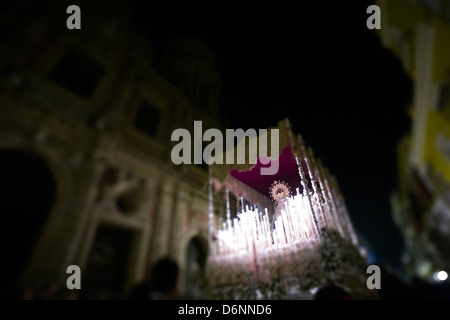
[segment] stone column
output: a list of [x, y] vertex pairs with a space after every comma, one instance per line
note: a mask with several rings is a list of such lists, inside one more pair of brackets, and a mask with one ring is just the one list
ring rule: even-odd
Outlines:
[[169, 243], [170, 229], [171, 227], [170, 222], [174, 207], [175, 189], [175, 182], [166, 179], [161, 183], [160, 190], [159, 199], [155, 210], [155, 214], [153, 218], [153, 233], [152, 237], [150, 263], [152, 264], [160, 258], [169, 254]]
[[68, 252], [65, 258], [65, 265], [75, 264], [80, 265], [85, 262], [82, 258], [83, 246], [86, 240], [86, 236], [89, 232], [92, 222], [92, 216], [93, 208], [95, 208], [95, 202], [98, 191], [100, 178], [103, 174], [104, 164], [95, 160], [94, 164], [85, 170], [78, 178], [78, 188], [81, 194], [77, 197], [80, 197], [77, 202], [79, 208], [76, 215], [77, 223], [74, 237], [71, 240]]
[[[188, 194], [187, 190], [182, 186], [177, 192], [175, 208], [172, 217], [171, 223], [172, 227], [170, 231], [170, 255], [178, 261], [180, 257], [179, 253], [183, 246], [182, 242], [183, 236], [183, 226], [186, 216], [188, 212], [187, 207], [187, 202]], [[179, 261], [181, 263], [183, 261]]]
[[148, 201], [144, 204], [142, 209], [146, 214], [142, 216], [142, 227], [137, 231], [135, 245], [133, 248], [134, 259], [134, 266], [130, 281], [133, 284], [147, 278], [149, 270], [147, 268], [147, 264], [150, 252], [151, 244], [150, 242], [152, 233], [152, 211], [155, 205], [157, 193], [155, 191], [156, 185], [148, 181], [146, 182], [150, 185], [147, 187]]

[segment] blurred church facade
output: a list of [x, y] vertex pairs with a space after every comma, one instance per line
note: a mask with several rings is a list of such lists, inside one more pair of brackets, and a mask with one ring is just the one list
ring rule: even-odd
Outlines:
[[442, 270], [448, 273], [450, 269], [450, 257], [448, 248], [450, 248], [450, 41], [450, 5], [448, 1], [424, 0], [407, 0], [391, 1], [381, 0], [377, 2], [382, 12], [382, 28], [378, 31], [384, 45], [393, 51], [401, 60], [405, 70], [414, 82], [414, 89], [412, 107], [408, 110], [411, 120], [411, 131], [399, 142], [397, 152], [398, 187], [392, 197], [393, 213], [394, 220], [401, 231], [405, 241], [406, 251], [403, 261], [410, 275], [433, 281], [433, 275]]
[[[218, 100], [220, 85], [213, 55], [201, 42], [193, 38], [174, 39], [159, 58], [152, 49], [149, 41], [134, 28], [131, 8], [117, 4], [104, 5], [82, 4], [82, 29], [70, 31], [65, 26], [65, 8], [61, 6], [62, 13], [53, 7], [31, 3], [24, 7], [7, 6], [0, 15], [1, 27], [10, 30], [7, 40], [0, 47], [0, 159], [3, 180], [1, 185], [3, 214], [7, 217], [2, 239], [5, 244], [1, 281], [10, 288], [24, 284], [39, 286], [47, 282], [54, 282], [64, 289], [68, 275], [65, 268], [73, 264], [80, 266], [82, 285], [79, 295], [83, 298], [122, 298], [132, 285], [146, 278], [153, 263], [165, 256], [175, 259], [180, 267], [180, 288], [186, 295], [195, 296], [207, 254], [208, 214], [207, 172], [204, 167], [195, 165], [174, 165], [171, 160], [171, 150], [175, 143], [170, 141], [172, 131], [177, 128], [193, 129], [193, 120], [202, 120], [204, 129], [225, 127], [219, 117]], [[22, 24], [18, 27], [14, 17], [23, 16]], [[218, 211], [226, 205], [216, 205]]]

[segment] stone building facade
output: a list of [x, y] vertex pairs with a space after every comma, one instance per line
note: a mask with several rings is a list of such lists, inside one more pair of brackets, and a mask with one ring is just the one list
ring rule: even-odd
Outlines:
[[[196, 165], [174, 165], [171, 160], [171, 132], [177, 128], [193, 129], [193, 120], [201, 120], [204, 128], [224, 128], [218, 117], [218, 97], [220, 81], [215, 68], [214, 57], [202, 43], [192, 38], [174, 39], [158, 59], [148, 40], [133, 27], [131, 8], [113, 4], [107, 6], [82, 4], [82, 30], [68, 30], [65, 25], [66, 8], [30, 3], [20, 8], [12, 5], [1, 12], [1, 27], [10, 30], [0, 52], [0, 158], [3, 181], [1, 185], [3, 197], [1, 203], [6, 222], [2, 237], [6, 246], [1, 275], [8, 290], [1, 293], [11, 298], [11, 290], [27, 284], [41, 288], [49, 283], [65, 289], [68, 265], [78, 265], [81, 269], [82, 288], [77, 295], [85, 299], [123, 298], [132, 285], [146, 278], [153, 263], [165, 256], [175, 259], [180, 267], [180, 290], [194, 297], [198, 294], [198, 278], [203, 268], [207, 254], [208, 218], [208, 175], [204, 167]], [[19, 27], [14, 21], [20, 12], [23, 22]], [[222, 215], [223, 205], [216, 205], [216, 216]]]

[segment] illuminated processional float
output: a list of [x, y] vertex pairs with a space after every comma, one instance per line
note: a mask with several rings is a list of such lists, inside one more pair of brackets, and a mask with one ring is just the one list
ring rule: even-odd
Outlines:
[[[278, 128], [280, 145], [283, 149], [277, 159], [279, 165], [278, 174], [262, 176], [255, 173], [258, 165], [254, 165], [251, 170], [246, 165], [236, 166], [217, 165], [209, 167], [209, 249], [206, 272], [209, 298], [241, 300], [252, 299], [307, 299], [312, 297], [315, 290], [324, 285], [335, 284], [345, 289], [356, 299], [373, 298], [373, 293], [368, 290], [366, 284], [366, 270], [367, 264], [364, 249], [360, 246], [336, 179], [305, 144], [301, 136], [294, 137], [288, 119], [279, 122]], [[215, 200], [218, 192], [214, 192], [218, 180], [226, 200], [226, 217], [219, 219], [213, 215]], [[240, 203], [233, 215], [230, 208], [230, 191]], [[266, 188], [268, 196], [262, 195]]]

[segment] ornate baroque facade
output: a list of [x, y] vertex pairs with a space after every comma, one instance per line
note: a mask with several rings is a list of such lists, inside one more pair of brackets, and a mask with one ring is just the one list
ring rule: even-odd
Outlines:
[[[219, 80], [215, 70], [214, 57], [199, 41], [190, 38], [174, 40], [168, 47], [162, 59], [158, 60], [147, 39], [137, 32], [131, 22], [132, 12], [127, 7], [83, 5], [83, 30], [71, 31], [65, 27], [65, 9], [31, 3], [21, 8], [11, 6], [2, 11], [0, 19], [3, 28], [11, 30], [8, 41], [3, 42], [0, 49], [0, 156], [4, 178], [2, 203], [8, 226], [2, 233], [6, 240], [6, 261], [2, 267], [2, 282], [14, 288], [26, 282], [39, 287], [50, 281], [64, 289], [67, 277], [66, 268], [73, 264], [80, 266], [82, 279], [81, 298], [120, 298], [134, 284], [146, 277], [152, 264], [161, 257], [170, 256], [177, 261], [181, 269], [181, 291], [195, 296], [194, 273], [203, 269], [207, 253], [207, 171], [196, 165], [175, 166], [171, 161], [171, 132], [176, 128], [192, 129], [193, 120], [202, 120], [204, 128], [223, 128], [217, 121]], [[21, 26], [17, 28], [14, 19], [20, 13], [23, 18]], [[45, 205], [40, 205], [41, 193], [49, 196]], [[47, 181], [51, 187], [44, 190]]]

